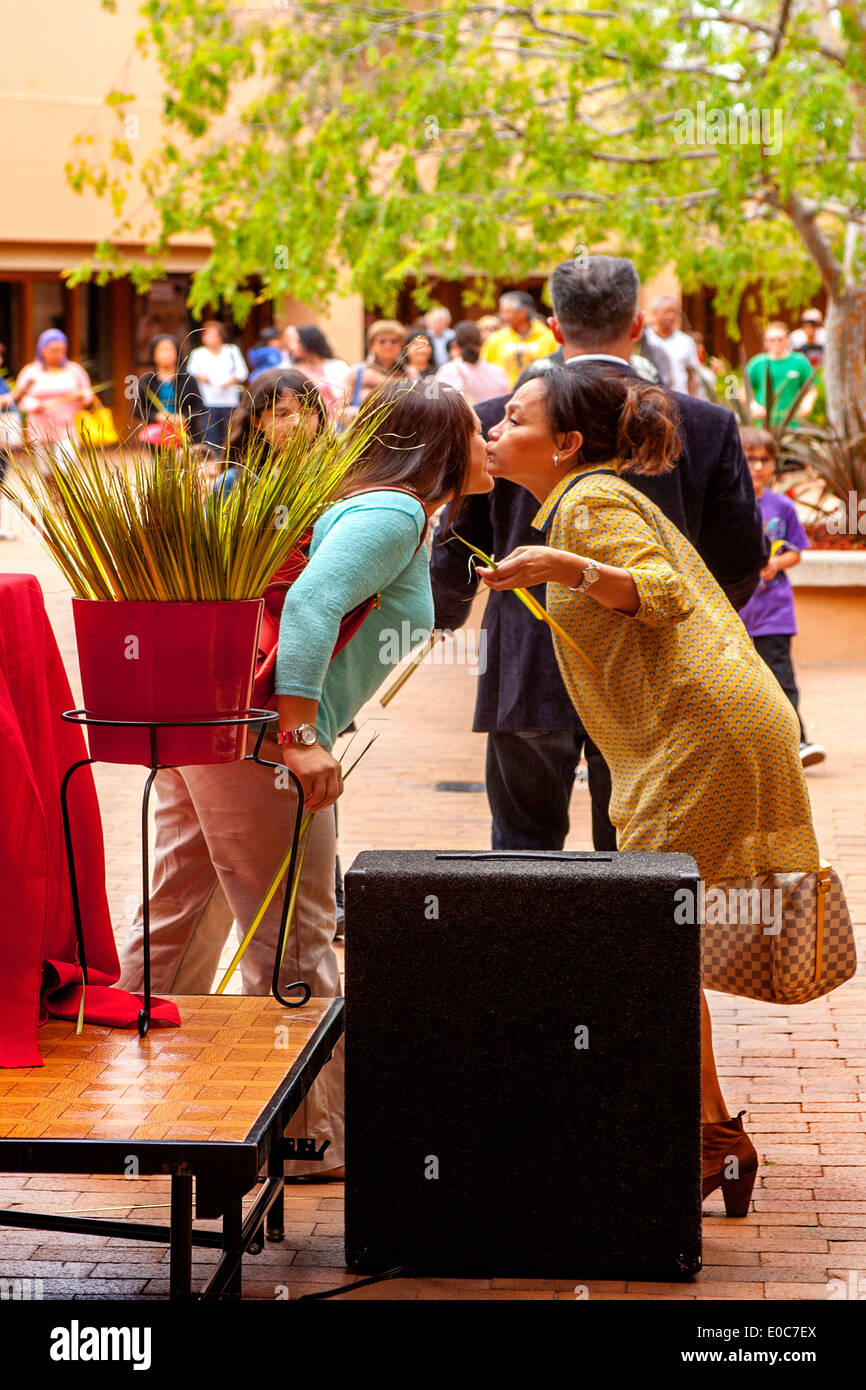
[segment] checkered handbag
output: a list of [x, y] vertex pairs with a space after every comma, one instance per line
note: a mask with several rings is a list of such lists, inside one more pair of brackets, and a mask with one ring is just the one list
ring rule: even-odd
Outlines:
[[854, 975], [857, 961], [854, 934], [842, 885], [836, 871], [822, 860], [820, 870], [808, 873], [768, 873], [753, 878], [727, 879], [708, 888], [702, 906], [702, 972], [704, 986], [739, 996], [786, 1004], [802, 1004], [832, 991]]

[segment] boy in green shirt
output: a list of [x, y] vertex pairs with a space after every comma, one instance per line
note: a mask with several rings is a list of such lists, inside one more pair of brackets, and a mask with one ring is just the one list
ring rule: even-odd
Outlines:
[[[791, 351], [789, 331], [782, 322], [768, 323], [764, 336], [765, 352], [757, 355], [748, 362], [746, 369], [754, 398], [752, 409], [755, 419], [765, 421], [767, 417], [766, 402], [766, 381], [768, 373], [772, 384], [774, 399], [770, 426], [780, 425], [791, 406], [797, 394], [812, 375], [812, 368], [805, 355]], [[813, 387], [803, 397], [792, 423], [795, 427], [798, 420], [808, 416], [815, 403], [817, 392]]]

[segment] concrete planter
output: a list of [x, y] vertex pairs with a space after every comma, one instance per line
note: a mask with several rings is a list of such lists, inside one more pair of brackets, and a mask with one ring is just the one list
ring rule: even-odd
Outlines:
[[866, 551], [833, 551], [811, 550], [803, 553], [801, 563], [787, 573], [794, 589], [796, 615], [799, 632], [793, 643], [793, 659], [799, 664], [843, 665], [866, 664]]

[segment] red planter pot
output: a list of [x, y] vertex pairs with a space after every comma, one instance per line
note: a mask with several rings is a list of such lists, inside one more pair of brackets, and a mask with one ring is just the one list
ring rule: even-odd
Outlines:
[[[242, 715], [249, 709], [263, 600], [180, 602], [117, 602], [72, 599], [85, 708], [90, 716], [103, 719], [181, 721]], [[246, 753], [246, 727], [217, 725], [211, 727], [158, 729], [156, 736], [157, 762], [169, 766], [229, 762], [241, 759]], [[103, 762], [151, 765], [150, 737], [147, 729], [114, 729], [93, 725], [87, 727], [91, 756]]]

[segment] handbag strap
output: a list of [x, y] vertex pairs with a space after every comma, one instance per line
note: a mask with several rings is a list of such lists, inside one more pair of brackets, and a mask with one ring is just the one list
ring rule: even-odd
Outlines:
[[831, 867], [822, 860], [821, 865], [816, 872], [816, 953], [814, 981], [818, 982], [821, 977], [823, 967], [825, 914], [825, 904], [831, 888]]
[[615, 469], [609, 468], [597, 468], [581, 472], [564, 490], [541, 529], [544, 534], [548, 532], [563, 500], [585, 478], [599, 474], [618, 476]]
[[369, 493], [385, 491], [401, 493], [411, 497], [418, 502], [425, 514], [425, 521], [419, 541], [413, 552], [412, 560], [418, 552], [426, 539], [429, 526], [429, 518], [420, 497], [410, 489], [396, 485], [382, 485], [361, 488], [346, 494], [338, 500], [342, 501]]
[[[309, 562], [308, 548], [312, 537], [311, 529], [302, 538], [285, 563], [271, 578], [262, 593], [266, 601], [263, 622], [268, 618], [278, 623], [278, 614], [289, 588]], [[345, 627], [346, 635], [341, 634], [335, 647], [334, 654], [353, 636], [373, 608], [381, 608], [381, 593], [375, 592], [344, 616], [341, 622], [341, 630]], [[382, 485], [355, 490], [340, 501], [371, 492], [386, 491], [400, 492], [411, 497], [423, 507], [420, 498], [409, 489], [394, 485]], [[412, 554], [413, 560], [424, 544], [429, 526], [429, 519], [424, 508], [425, 521], [420, 538]], [[278, 605], [276, 614], [268, 608], [268, 600], [272, 600]]]

